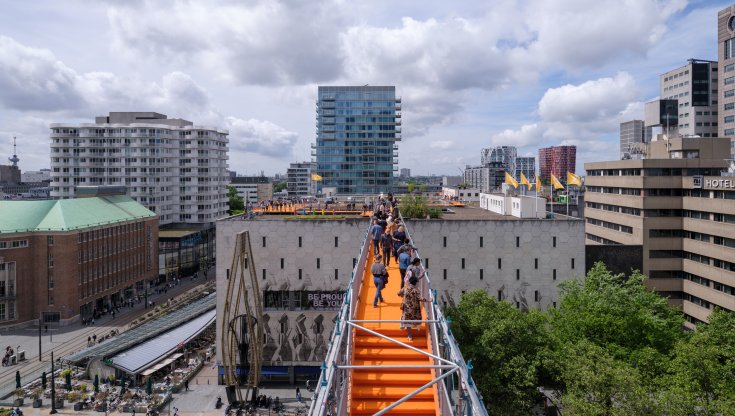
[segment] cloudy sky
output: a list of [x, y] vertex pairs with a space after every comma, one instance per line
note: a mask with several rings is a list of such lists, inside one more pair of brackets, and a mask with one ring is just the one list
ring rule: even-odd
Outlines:
[[456, 174], [467, 164], [478, 164], [480, 148], [495, 145], [517, 145], [520, 155], [537, 155], [537, 148], [560, 144], [578, 145], [578, 171], [584, 162], [618, 158], [618, 122], [642, 117], [642, 103], [658, 96], [658, 74], [685, 64], [688, 58], [716, 59], [716, 15], [732, 1], [704, 0], [523, 0], [512, 1], [264, 0], [161, 1], [145, 0], [40, 0], [28, 1], [0, 0], [0, 155], [4, 161], [12, 152], [12, 136], [17, 136], [22, 170], [35, 170], [49, 166], [48, 124], [54, 122], [88, 122], [110, 111], [155, 111], [230, 130], [230, 168], [241, 174], [285, 172], [289, 162], [308, 160], [315, 133], [315, 99], [318, 85], [395, 85], [403, 107], [403, 140], [400, 144], [400, 168], [409, 167], [414, 174]]

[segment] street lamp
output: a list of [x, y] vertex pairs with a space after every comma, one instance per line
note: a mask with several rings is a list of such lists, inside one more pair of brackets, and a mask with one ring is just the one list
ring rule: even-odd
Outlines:
[[55, 405], [56, 404], [55, 397], [55, 377], [54, 358], [54, 354], [52, 349], [51, 354], [51, 374], [52, 378], [51, 395], [51, 409], [49, 413], [52, 414], [56, 414], [57, 412]]

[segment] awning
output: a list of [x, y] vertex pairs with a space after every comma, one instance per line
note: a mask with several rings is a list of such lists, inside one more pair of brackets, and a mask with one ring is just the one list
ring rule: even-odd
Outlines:
[[215, 322], [216, 310], [211, 310], [178, 327], [140, 344], [112, 357], [112, 366], [131, 374], [137, 374], [148, 375], [170, 364], [182, 355], [174, 355], [167, 359], [173, 352], [182, 347], [185, 343], [194, 338]]

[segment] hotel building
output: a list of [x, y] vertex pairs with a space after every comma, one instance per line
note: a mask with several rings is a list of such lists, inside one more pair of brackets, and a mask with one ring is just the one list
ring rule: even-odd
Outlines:
[[672, 304], [681, 305], [689, 323], [705, 322], [714, 307], [735, 311], [735, 176], [722, 176], [729, 166], [728, 156], [729, 138], [715, 138], [675, 137], [665, 141], [660, 137], [649, 144], [648, 158], [641, 160], [621, 160], [589, 163], [585, 164], [586, 176], [585, 214], [586, 220], [586, 244], [591, 245], [625, 245], [641, 247], [639, 259], [629, 258], [630, 264], [640, 264], [650, 287], [669, 297]]

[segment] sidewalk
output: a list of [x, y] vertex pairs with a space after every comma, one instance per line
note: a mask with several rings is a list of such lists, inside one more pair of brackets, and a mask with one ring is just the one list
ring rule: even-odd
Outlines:
[[[111, 315], [106, 315], [95, 321], [94, 325], [84, 326], [80, 323], [62, 327], [49, 327], [48, 332], [42, 332], [42, 356], [43, 362], [39, 362], [38, 355], [38, 326], [0, 332], [2, 341], [0, 348], [11, 345], [14, 349], [18, 348], [26, 352], [26, 360], [16, 365], [5, 367], [0, 367], [0, 397], [5, 397], [15, 389], [15, 371], [20, 371], [23, 385], [39, 377], [43, 371], [50, 373], [50, 352], [53, 348], [55, 359], [60, 359], [69, 354], [87, 347], [88, 337], [109, 334], [111, 330], [116, 329], [122, 333], [126, 330], [129, 323], [139, 316], [147, 312], [143, 301], [131, 307], [121, 308], [120, 313], [116, 314], [114, 320]], [[167, 293], [149, 295], [149, 300], [153, 301], [158, 305], [166, 301], [208, 281], [213, 281], [214, 273], [214, 268], [210, 268], [207, 274], [209, 279], [205, 281], [202, 276], [196, 279], [186, 278], [182, 279], [180, 285], [168, 289]], [[104, 342], [110, 342], [114, 339]], [[4, 402], [9, 400], [0, 400]]]

